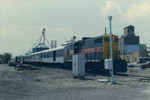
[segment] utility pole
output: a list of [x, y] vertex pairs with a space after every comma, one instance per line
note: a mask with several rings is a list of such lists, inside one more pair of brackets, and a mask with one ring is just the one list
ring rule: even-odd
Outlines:
[[45, 27], [42, 32], [43, 34], [43, 43], [45, 46]]
[[111, 24], [112, 16], [108, 16], [110, 27], [110, 48], [111, 60], [112, 69], [111, 70], [112, 82], [113, 83], [114, 83], [113, 72], [113, 56], [112, 43], [112, 31]]

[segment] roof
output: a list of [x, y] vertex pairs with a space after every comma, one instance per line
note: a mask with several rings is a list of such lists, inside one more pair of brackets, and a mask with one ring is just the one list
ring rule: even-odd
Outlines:
[[[64, 49], [64, 47], [60, 47], [56, 48], [45, 50], [33, 53], [29, 54], [30, 55], [41, 54], [39, 53], [44, 53], [52, 51]], [[27, 56], [28, 56], [28, 55], [27, 55]]]
[[135, 27], [132, 25], [128, 25], [130, 26], [127, 26], [123, 29], [130, 27]]

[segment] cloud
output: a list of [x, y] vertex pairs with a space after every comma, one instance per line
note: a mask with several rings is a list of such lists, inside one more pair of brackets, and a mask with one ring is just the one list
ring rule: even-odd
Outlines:
[[[103, 17], [107, 17], [109, 15], [118, 16], [124, 16], [124, 13], [122, 11], [120, 6], [118, 6], [120, 5], [115, 2], [111, 1], [107, 1], [105, 7], [104, 5], [101, 9], [101, 14]], [[118, 17], [120, 18], [122, 17]]]
[[111, 16], [118, 17], [116, 18], [123, 22], [127, 21], [128, 22], [134, 22], [138, 20], [147, 21], [150, 17], [150, 4], [149, 2], [145, 2], [141, 4], [133, 4], [129, 5], [126, 9], [128, 10], [124, 11], [122, 10], [123, 6], [122, 8], [118, 3], [111, 1], [107, 1], [105, 6], [101, 7], [101, 14], [103, 17], [107, 17], [109, 15], [113, 15]]
[[138, 20], [139, 19], [140, 20], [141, 19], [150, 18], [150, 3], [145, 3], [147, 2], [143, 3], [139, 5], [132, 5], [128, 10], [126, 13], [126, 17], [125, 15], [126, 19], [127, 19], [132, 22]]
[[17, 55], [24, 54], [29, 50], [40, 37], [43, 34], [41, 33], [44, 27], [46, 30], [46, 36], [50, 43], [51, 41], [52, 40], [57, 40], [58, 46], [59, 46], [67, 40], [70, 39], [71, 36], [73, 36], [72, 31], [73, 30], [62, 28], [63, 27], [58, 27], [44, 26], [46, 27], [38, 26], [30, 26], [16, 25], [12, 25], [6, 29], [0, 30], [0, 53], [9, 52], [14, 54], [12, 55]]
[[150, 42], [149, 38], [146, 37], [148, 37], [150, 33], [148, 32], [142, 32], [140, 35], [140, 43], [143, 43], [148, 45], [146, 46], [150, 46]]
[[[146, 1], [136, 3], [132, 3], [126, 2], [127, 3], [123, 6], [121, 6], [119, 2], [111, 1], [107, 1], [104, 6], [101, 7], [101, 16], [103, 17], [107, 17], [108, 15], [112, 15], [114, 19], [113, 20], [114, 24], [113, 22], [114, 27], [115, 27], [114, 30], [116, 31], [118, 30], [122, 30], [123, 28], [124, 27], [131, 24], [139, 28], [136, 28], [135, 33], [137, 30], [137, 32], [140, 31], [138, 34], [136, 34], [140, 36], [140, 43], [150, 43], [148, 36], [149, 38], [149, 30], [150, 24], [149, 26], [150, 20], [150, 2]], [[146, 27], [146, 30], [142, 31], [139, 30], [141, 30], [145, 29]], [[120, 34], [124, 34], [123, 33], [123, 30], [122, 33], [121, 32], [121, 31], [120, 32]], [[118, 29], [115, 30], [115, 29], [116, 28]]]

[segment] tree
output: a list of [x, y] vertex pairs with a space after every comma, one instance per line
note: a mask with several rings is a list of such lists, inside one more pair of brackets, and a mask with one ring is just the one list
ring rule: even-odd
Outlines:
[[0, 64], [3, 63], [3, 58], [4, 58], [2, 54], [0, 54]]
[[12, 54], [8, 53], [4, 53], [3, 58], [4, 59], [2, 59], [4, 63], [8, 63], [8, 62], [11, 58]]

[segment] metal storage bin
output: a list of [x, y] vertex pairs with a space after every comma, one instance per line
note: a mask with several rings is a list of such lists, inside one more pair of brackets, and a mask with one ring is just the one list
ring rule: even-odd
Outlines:
[[78, 77], [84, 77], [85, 73], [85, 55], [83, 54], [75, 54], [77, 55], [73, 55], [73, 59], [72, 68], [73, 76]]

